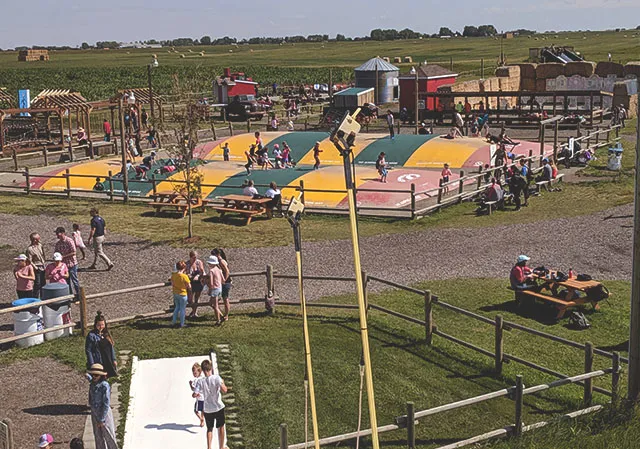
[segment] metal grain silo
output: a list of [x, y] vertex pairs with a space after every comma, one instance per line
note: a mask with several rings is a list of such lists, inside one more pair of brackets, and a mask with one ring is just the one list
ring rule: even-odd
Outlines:
[[355, 77], [356, 87], [363, 88], [374, 87], [376, 94], [376, 104], [390, 103], [398, 101], [399, 94], [398, 79], [400, 69], [379, 57], [371, 59], [355, 69]]

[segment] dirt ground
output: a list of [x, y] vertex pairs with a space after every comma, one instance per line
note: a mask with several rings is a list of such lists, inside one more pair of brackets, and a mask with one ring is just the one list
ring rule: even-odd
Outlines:
[[0, 417], [11, 419], [13, 426], [15, 449], [36, 449], [39, 436], [44, 433], [51, 433], [56, 442], [67, 442], [57, 447], [68, 447], [69, 441], [75, 437], [81, 437], [88, 412], [88, 393], [89, 383], [80, 373], [60, 363], [48, 358], [43, 358], [26, 361], [17, 362], [9, 366], [0, 366]]

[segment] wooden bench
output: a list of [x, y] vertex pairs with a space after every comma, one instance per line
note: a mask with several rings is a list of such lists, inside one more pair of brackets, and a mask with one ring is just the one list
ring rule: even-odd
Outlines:
[[[175, 208], [176, 212], [181, 214], [182, 218], [186, 217], [188, 210], [188, 205], [185, 200], [180, 202], [174, 203], [153, 201], [146, 203], [155, 209], [155, 215], [157, 216], [160, 211], [164, 208], [171, 207]], [[204, 213], [206, 210], [206, 204], [198, 202], [192, 205], [192, 209], [201, 209]]]
[[561, 299], [551, 296], [539, 293], [529, 290], [524, 290], [519, 293], [521, 293], [536, 299], [539, 299], [554, 305], [558, 308], [558, 313], [555, 319], [561, 319], [566, 311], [569, 307], [573, 307], [579, 305], [576, 301], [565, 301]]
[[219, 206], [212, 206], [212, 208], [220, 213], [220, 217], [222, 220], [226, 213], [236, 213], [243, 216], [247, 218], [246, 225], [250, 224], [251, 220], [255, 215], [259, 215], [264, 214], [265, 210], [257, 210], [241, 209], [229, 207]]

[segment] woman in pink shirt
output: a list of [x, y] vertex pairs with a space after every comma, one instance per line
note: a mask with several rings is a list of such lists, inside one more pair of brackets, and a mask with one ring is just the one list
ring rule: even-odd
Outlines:
[[35, 278], [35, 272], [33, 266], [27, 258], [25, 254], [21, 254], [13, 260], [17, 262], [14, 270], [14, 274], [16, 281], [16, 290], [18, 298], [29, 298], [33, 297], [33, 290]]
[[220, 325], [223, 320], [227, 320], [228, 316], [222, 317], [219, 305], [219, 301], [222, 291], [223, 273], [220, 267], [218, 257], [212, 255], [206, 260], [209, 267], [208, 281], [208, 285], [210, 293], [210, 303], [215, 311], [217, 320], [216, 324]]
[[67, 265], [62, 262], [62, 255], [57, 252], [53, 254], [54, 263], [50, 264], [46, 267], [45, 274], [47, 283], [55, 283], [57, 282], [67, 284], [67, 280], [69, 276]]

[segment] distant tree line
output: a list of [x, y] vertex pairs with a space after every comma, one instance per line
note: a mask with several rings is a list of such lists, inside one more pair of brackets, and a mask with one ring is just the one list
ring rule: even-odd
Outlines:
[[[160, 44], [165, 47], [176, 47], [202, 45], [263, 44], [274, 44], [335, 41], [339, 42], [350, 41], [384, 41], [448, 37], [491, 37], [499, 34], [493, 25], [483, 25], [477, 26], [469, 25], [464, 27], [462, 32], [454, 31], [447, 27], [441, 27], [438, 33], [431, 34], [418, 32], [407, 28], [401, 30], [391, 29], [373, 29], [368, 36], [356, 37], [347, 37], [343, 34], [337, 34], [333, 39], [327, 34], [313, 34], [306, 36], [300, 35], [280, 37], [256, 37], [240, 39], [227, 36], [219, 38], [213, 38], [209, 36], [204, 36], [198, 39], [184, 37], [171, 40], [157, 40], [153, 39], [139, 42], [143, 44], [156, 45]], [[110, 48], [114, 49], [120, 47], [120, 43], [115, 41], [99, 41], [93, 46], [84, 41], [80, 48], [85, 49], [95, 48], [99, 49]], [[76, 48], [69, 46], [32, 46], [33, 49], [67, 50]], [[535, 31], [523, 29], [509, 31], [521, 35], [528, 35], [535, 34]], [[25, 49], [30, 47], [16, 47], [16, 50]]]

